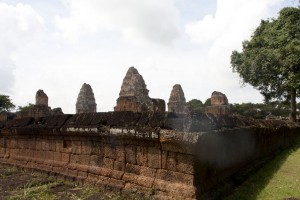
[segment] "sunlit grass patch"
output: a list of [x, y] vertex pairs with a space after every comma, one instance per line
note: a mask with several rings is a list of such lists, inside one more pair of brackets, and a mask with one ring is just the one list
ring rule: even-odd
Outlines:
[[256, 173], [251, 176], [244, 184], [237, 188], [231, 196], [226, 199], [230, 200], [240, 199], [249, 200], [259, 199], [266, 200], [281, 200], [293, 197], [296, 198], [300, 198], [300, 142], [297, 145], [280, 153], [276, 158], [268, 163], [263, 167]]

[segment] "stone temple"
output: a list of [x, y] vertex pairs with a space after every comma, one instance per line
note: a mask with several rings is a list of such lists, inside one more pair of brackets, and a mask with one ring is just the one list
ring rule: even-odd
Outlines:
[[94, 94], [92, 89], [90, 85], [85, 83], [84, 83], [81, 88], [79, 93], [78, 96], [76, 104], [76, 114], [85, 113], [91, 113], [96, 112], [97, 103], [96, 105]]
[[153, 99], [148, 96], [149, 91], [146, 86], [145, 82], [143, 78], [134, 67], [130, 67], [127, 72], [125, 77], [124, 77], [123, 81], [119, 95], [119, 97], [117, 100], [117, 104], [114, 108], [114, 111], [121, 111], [144, 112], [165, 112], [165, 104], [164, 100], [160, 99]]
[[220, 92], [214, 91], [211, 96], [211, 106], [207, 107], [206, 110], [207, 113], [218, 114], [228, 115], [232, 113], [231, 107], [228, 102], [226, 95]]
[[52, 108], [48, 106], [48, 97], [46, 93], [43, 90], [39, 89], [36, 93], [35, 100], [36, 98], [36, 102], [34, 106], [27, 111], [21, 111], [16, 113], [16, 118], [20, 118], [29, 117], [37, 118], [44, 117], [52, 115], [60, 115], [64, 114], [61, 108], [57, 108], [51, 109]]
[[175, 84], [177, 85], [174, 85], [172, 90], [170, 96], [168, 104], [168, 112], [183, 113], [186, 111], [186, 100], [184, 94], [184, 93], [180, 84]]
[[40, 89], [40, 90], [37, 91], [36, 96], [36, 104], [34, 105], [41, 106], [47, 106], [48, 108], [48, 97], [44, 92], [44, 91]]

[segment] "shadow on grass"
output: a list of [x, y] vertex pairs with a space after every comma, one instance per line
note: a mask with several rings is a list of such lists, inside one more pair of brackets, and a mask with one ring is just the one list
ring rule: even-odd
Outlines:
[[291, 147], [281, 152], [275, 157], [271, 160], [266, 163], [260, 168], [256, 171], [251, 174], [250, 175], [244, 182], [244, 183], [236, 188], [228, 197], [227, 197], [223, 199], [230, 200], [241, 200], [239, 199], [248, 200], [256, 200], [263, 189], [265, 188], [276, 173], [284, 163], [289, 156], [294, 152], [300, 148], [300, 140], [298, 139], [296, 143]]

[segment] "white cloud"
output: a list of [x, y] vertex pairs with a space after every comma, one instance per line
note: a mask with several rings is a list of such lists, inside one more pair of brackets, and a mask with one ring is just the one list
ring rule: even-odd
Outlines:
[[214, 45], [220, 41], [228, 45], [232, 46], [236, 46], [249, 37], [261, 20], [269, 16], [272, 6], [276, 5], [284, 0], [218, 0], [217, 3], [217, 9], [214, 15], [210, 14], [206, 15], [203, 19], [195, 22], [191, 22], [187, 24], [185, 28], [188, 35], [189, 35], [192, 42], [199, 43], [213, 42]]
[[115, 31], [121, 33], [123, 37], [130, 41], [138, 44], [147, 42], [161, 44], [170, 44], [173, 40], [179, 36], [179, 13], [177, 9], [174, 5], [174, 0], [142, 0], [129, 0], [125, 1], [121, 0], [84, 0], [65, 0], [66, 4], [70, 11], [70, 16], [66, 17], [56, 16], [56, 25], [61, 31], [61, 35], [68, 40], [75, 40], [79, 37], [86, 34], [94, 34], [100, 31]]
[[14, 63], [14, 58], [18, 50], [30, 42], [35, 35], [43, 26], [43, 19], [28, 5], [18, 4], [15, 6], [9, 5], [5, 3], [0, 3], [0, 25], [1, 29], [0, 34], [0, 83], [0, 92], [3, 93], [10, 92], [14, 81], [13, 71], [16, 67]]
[[[248, 98], [250, 101], [261, 100], [261, 95], [249, 86], [245, 88], [239, 88], [239, 78], [237, 74], [233, 74], [230, 67], [230, 56], [232, 51], [236, 49], [240, 50], [242, 46], [242, 41], [250, 38], [251, 35], [262, 19], [273, 17], [278, 12], [279, 8], [278, 5], [284, 0], [218, 0], [215, 13], [210, 13], [208, 14], [200, 20], [187, 23], [185, 27], [185, 31], [189, 37], [192, 43], [203, 45], [208, 45], [206, 60], [205, 62], [207, 66], [207, 79], [216, 90], [220, 90], [228, 94], [227, 96], [232, 95], [235, 102], [241, 101], [245, 102]], [[241, 95], [244, 91], [247, 95]]]

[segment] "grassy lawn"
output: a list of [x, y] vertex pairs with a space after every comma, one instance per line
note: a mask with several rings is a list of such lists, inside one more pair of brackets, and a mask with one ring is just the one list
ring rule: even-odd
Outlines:
[[227, 200], [241, 200], [239, 199], [248, 200], [260, 199], [265, 200], [276, 200], [293, 199], [300, 198], [300, 141], [295, 146], [291, 148], [280, 153], [275, 159], [271, 161], [263, 167], [256, 173], [249, 178], [228, 197]]

